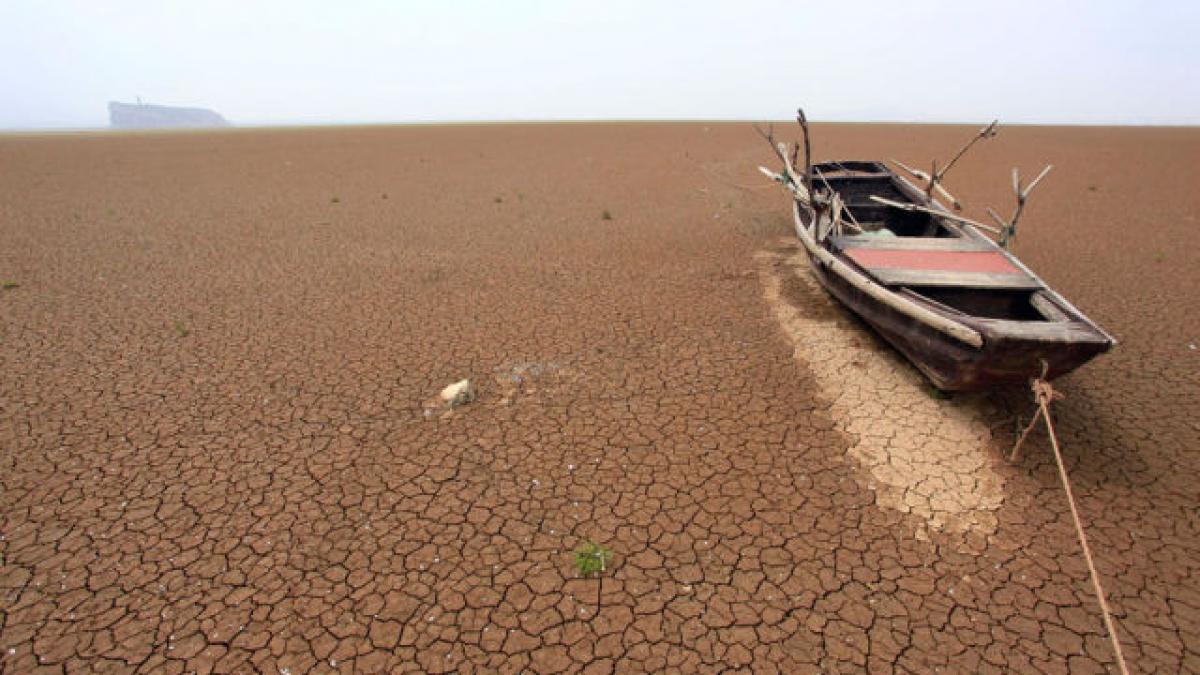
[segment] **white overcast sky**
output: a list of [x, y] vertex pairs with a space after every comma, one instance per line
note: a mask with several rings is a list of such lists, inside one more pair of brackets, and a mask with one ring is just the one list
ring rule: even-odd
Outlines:
[[1009, 123], [1200, 124], [1200, 1], [1114, 1], [1070, 2], [894, 0], [846, 0], [771, 2], [532, 1], [206, 0], [0, 0], [0, 128], [107, 126], [106, 102], [116, 100], [210, 107], [237, 124], [293, 124], [457, 120], [786, 118], [802, 103], [814, 120], [977, 121], [998, 117]]

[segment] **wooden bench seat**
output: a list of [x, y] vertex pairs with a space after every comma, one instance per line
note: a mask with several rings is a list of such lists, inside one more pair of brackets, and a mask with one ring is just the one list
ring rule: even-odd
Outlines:
[[842, 237], [835, 243], [845, 256], [859, 266], [880, 283], [889, 286], [950, 286], [980, 288], [1035, 289], [1043, 287], [1036, 279], [1015, 265], [1001, 251], [986, 243], [963, 238], [898, 238]]
[[987, 242], [967, 237], [890, 237], [851, 235], [831, 238], [833, 246], [841, 251], [847, 248], [867, 248], [893, 250], [908, 250], [939, 251], [943, 250], [962, 251], [992, 251], [996, 248]]

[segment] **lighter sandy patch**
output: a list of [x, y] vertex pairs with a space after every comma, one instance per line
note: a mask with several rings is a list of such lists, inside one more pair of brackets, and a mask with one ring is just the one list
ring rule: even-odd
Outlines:
[[[988, 450], [991, 436], [981, 397], [959, 396], [947, 401], [933, 398], [926, 380], [894, 350], [884, 349], [823, 290], [810, 273], [807, 258], [798, 249], [793, 253], [763, 253], [758, 256], [765, 297], [794, 349], [794, 356], [812, 372], [831, 403], [830, 413], [837, 426], [853, 440], [847, 454], [860, 466], [878, 505], [921, 516], [926, 524], [914, 534], [923, 538], [931, 531], [987, 535], [994, 533], [997, 523], [995, 512], [1002, 503], [1003, 478], [996, 468], [997, 457]], [[790, 299], [784, 289], [790, 275], [796, 279]]]

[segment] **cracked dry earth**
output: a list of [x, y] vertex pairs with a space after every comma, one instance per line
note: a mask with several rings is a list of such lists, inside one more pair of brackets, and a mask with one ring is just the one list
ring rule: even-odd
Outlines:
[[852, 440], [846, 454], [863, 468], [868, 487], [876, 493], [876, 504], [920, 515], [926, 520], [913, 534], [927, 540], [929, 529], [963, 534], [962, 544], [977, 552], [996, 527], [995, 512], [1003, 501], [1003, 477], [995, 468], [1000, 456], [990, 445], [996, 408], [981, 403], [982, 397], [961, 395], [955, 400], [941, 400], [898, 352], [880, 348], [853, 315], [840, 309], [807, 271], [808, 261], [800, 246], [788, 239], [781, 246], [781, 251], [793, 251], [787, 256], [760, 255], [765, 271], [765, 295], [784, 329], [793, 341], [799, 358], [831, 401], [829, 412], [840, 430]]
[[[1036, 432], [1016, 465], [999, 457], [1031, 404], [1023, 391], [932, 401], [915, 373], [803, 276], [783, 198], [753, 170], [770, 156], [747, 125], [619, 124], [415, 127], [0, 137], [0, 280], [0, 343], [0, 672], [758, 671], [815, 672], [1104, 672], [1115, 667], [1043, 433]], [[1184, 129], [1011, 128], [962, 162], [954, 188], [972, 206], [1007, 205], [1006, 169], [1053, 161], [1056, 171], [1031, 202], [1017, 252], [1123, 342], [1116, 351], [1061, 381], [1055, 419], [1130, 664], [1136, 672], [1200, 672], [1200, 518], [1195, 455], [1200, 437], [1200, 260], [1195, 238], [1200, 132]], [[929, 159], [957, 146], [969, 128], [816, 125], [818, 156]], [[589, 540], [616, 552], [604, 582], [575, 578], [570, 551]], [[477, 384], [479, 399], [448, 414], [423, 405], [444, 386], [466, 376]]]

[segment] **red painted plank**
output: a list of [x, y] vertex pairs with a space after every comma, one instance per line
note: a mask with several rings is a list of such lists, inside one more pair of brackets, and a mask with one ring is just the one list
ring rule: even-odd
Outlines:
[[901, 269], [964, 272], [981, 272], [997, 274], [1024, 274], [1014, 266], [998, 251], [943, 251], [897, 250], [866, 248], [847, 248], [844, 253], [861, 266], [868, 269]]

